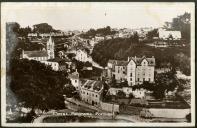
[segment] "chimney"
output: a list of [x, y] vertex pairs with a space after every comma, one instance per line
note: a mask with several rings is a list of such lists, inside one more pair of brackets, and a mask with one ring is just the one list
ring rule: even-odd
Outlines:
[[130, 59], [128, 56], [128, 63]]
[[136, 61], [136, 55], [135, 57], [135, 63]]

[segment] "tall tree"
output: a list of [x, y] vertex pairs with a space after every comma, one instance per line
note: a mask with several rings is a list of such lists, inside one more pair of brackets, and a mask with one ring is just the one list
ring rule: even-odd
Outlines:
[[34, 108], [38, 108], [44, 110], [62, 108], [64, 108], [64, 96], [63, 98], [64, 92], [64, 85], [69, 83], [70, 82], [67, 78], [67, 74], [60, 72], [53, 71], [50, 66], [46, 66], [43, 64], [39, 62], [32, 60], [28, 60], [24, 59], [20, 60], [14, 58], [11, 62], [11, 67], [9, 71], [10, 77], [11, 75], [11, 80], [10, 87], [12, 91], [13, 91], [17, 98], [17, 101], [22, 102], [24, 102], [26, 107]]

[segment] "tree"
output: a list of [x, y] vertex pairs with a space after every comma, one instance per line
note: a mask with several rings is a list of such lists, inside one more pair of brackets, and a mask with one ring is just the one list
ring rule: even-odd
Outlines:
[[66, 97], [70, 98], [75, 96], [76, 94], [77, 96], [76, 89], [72, 84], [69, 84], [65, 86], [63, 90], [63, 91], [66, 96]]
[[78, 99], [76, 100], [81, 100], [80, 94], [79, 93], [75, 91], [76, 92], [72, 94], [74, 94], [73, 98]]
[[154, 29], [150, 31], [149, 31], [146, 36], [147, 36], [148, 39], [153, 39], [153, 37], [158, 37], [159, 36], [158, 33], [158, 29]]
[[49, 33], [54, 31], [54, 30], [51, 25], [50, 25], [46, 23], [42, 23], [34, 25], [33, 26], [33, 32], [42, 33]]
[[131, 99], [135, 98], [134, 97], [134, 96], [131, 92], [129, 95], [130, 100]]
[[118, 91], [117, 96], [117, 97], [121, 98], [125, 98], [126, 96], [126, 94], [122, 91]]
[[189, 115], [186, 115], [187, 122], [191, 122], [191, 113], [187, 114]]
[[33, 109], [37, 108], [42, 110], [55, 109], [63, 108], [65, 107], [64, 102], [64, 96], [63, 98], [64, 93], [63, 91], [64, 85], [70, 82], [67, 78], [67, 74], [63, 72], [61, 72], [53, 71], [51, 67], [41, 63], [37, 61], [24, 59], [18, 60], [19, 59], [14, 59], [9, 63], [11, 63], [9, 73], [8, 73], [11, 77], [11, 81], [10, 85], [8, 85], [16, 96], [18, 102], [24, 102], [26, 107], [29, 107]]
[[73, 53], [69, 53], [67, 56], [68, 58], [72, 60], [72, 59], [77, 55]]

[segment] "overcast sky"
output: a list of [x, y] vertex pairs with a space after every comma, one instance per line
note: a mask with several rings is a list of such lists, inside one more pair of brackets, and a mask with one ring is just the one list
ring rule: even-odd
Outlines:
[[23, 27], [29, 26], [32, 27], [32, 25], [40, 23], [47, 23], [51, 25], [56, 29], [67, 30], [71, 30], [95, 28], [103, 27], [108, 26], [119, 28], [123, 28], [124, 27], [128, 28], [151, 27], [158, 27], [163, 25], [165, 21], [170, 21], [178, 15], [184, 14], [184, 12], [191, 12], [191, 4], [187, 3], [143, 3], [133, 3], [129, 2], [123, 3], [117, 3], [112, 3], [24, 3], [2, 3], [2, 17], [8, 22], [17, 22]]

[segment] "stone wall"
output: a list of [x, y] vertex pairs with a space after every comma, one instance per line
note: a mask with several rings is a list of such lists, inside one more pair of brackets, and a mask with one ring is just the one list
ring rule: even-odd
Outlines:
[[169, 118], [185, 118], [187, 114], [191, 113], [190, 112], [190, 109], [169, 109], [155, 108], [149, 108], [148, 110], [152, 113], [154, 117], [158, 117]]
[[110, 103], [100, 102], [101, 108], [103, 110], [109, 112], [119, 112], [119, 105], [118, 104], [114, 104]]

